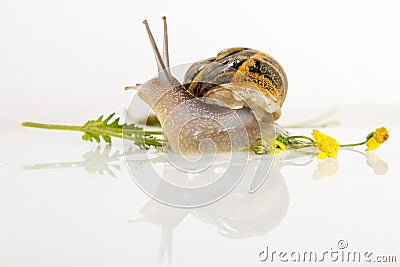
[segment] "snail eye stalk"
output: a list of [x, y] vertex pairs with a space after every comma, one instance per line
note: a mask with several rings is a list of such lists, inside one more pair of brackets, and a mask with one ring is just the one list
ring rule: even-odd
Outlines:
[[166, 17], [164, 16], [162, 17], [164, 24], [164, 29], [163, 46], [163, 60], [167, 69], [171, 68], [170, 67], [169, 60], [168, 41], [167, 24]]
[[166, 68], [166, 66], [162, 58], [160, 53], [153, 36], [148, 23], [147, 20], [144, 20], [143, 23], [144, 24], [150, 41], [153, 51], [156, 61], [158, 67], [158, 71], [159, 73], [163, 72]]

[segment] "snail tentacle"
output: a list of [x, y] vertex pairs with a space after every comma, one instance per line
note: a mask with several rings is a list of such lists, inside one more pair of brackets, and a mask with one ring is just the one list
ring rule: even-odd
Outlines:
[[168, 39], [167, 26], [166, 17], [164, 16], [162, 17], [164, 24], [164, 29], [163, 46], [163, 60], [167, 69], [169, 69], [170, 68], [169, 59], [168, 43]]
[[159, 73], [163, 73], [166, 68], [165, 62], [164, 62], [163, 58], [162, 58], [158, 48], [151, 31], [148, 23], [147, 20], [144, 20], [143, 23], [145, 26], [148, 36], [149, 40], [151, 44], [156, 61]]

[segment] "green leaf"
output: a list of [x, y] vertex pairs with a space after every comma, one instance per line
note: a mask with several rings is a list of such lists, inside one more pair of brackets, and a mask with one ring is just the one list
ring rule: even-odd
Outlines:
[[92, 136], [90, 134], [86, 133], [85, 132], [82, 136], [82, 138], [83, 140], [92, 142], [93, 140]]
[[289, 140], [286, 138], [281, 134], [279, 134], [276, 138], [276, 140], [282, 143], [286, 146], [288, 145]]
[[[111, 136], [130, 139], [134, 142], [134, 144], [143, 149], [147, 149], [153, 146], [163, 146], [164, 144], [163, 140], [155, 137], [151, 136], [151, 134], [143, 130], [143, 128], [139, 127], [134, 124], [120, 124], [120, 118], [116, 118], [112, 120], [115, 114], [116, 113], [112, 113], [106, 117], [106, 118], [102, 115], [95, 120], [90, 120], [85, 123], [83, 127], [85, 132], [82, 137], [83, 140], [89, 141], [93, 142], [93, 140], [100, 143], [100, 136], [106, 143], [111, 144]], [[108, 122], [113, 121], [110, 123]]]
[[372, 132], [368, 134], [366, 138], [367, 141], [373, 137], [374, 132]]
[[62, 130], [83, 132], [82, 139], [86, 141], [100, 143], [102, 139], [106, 144], [111, 144], [112, 138], [120, 138], [132, 141], [141, 148], [148, 149], [151, 147], [159, 147], [164, 146], [167, 141], [161, 138], [162, 132], [161, 130], [146, 131], [142, 128], [134, 124], [120, 124], [120, 119], [118, 118], [113, 119], [115, 114], [114, 112], [106, 117], [102, 115], [97, 118], [98, 119], [88, 121], [81, 126], [69, 125], [47, 124], [32, 122], [23, 122], [21, 126], [55, 130]]
[[103, 139], [107, 144], [111, 144], [111, 137], [110, 136], [102, 135]]
[[259, 155], [268, 154], [272, 151], [272, 149], [270, 145], [264, 140], [263, 139], [259, 139], [259, 145], [250, 147], [250, 148], [245, 149], [248, 150], [253, 151], [255, 153]]

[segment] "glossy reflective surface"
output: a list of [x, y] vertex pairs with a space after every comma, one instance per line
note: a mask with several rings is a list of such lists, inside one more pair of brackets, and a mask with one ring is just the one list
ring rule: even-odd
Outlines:
[[[322, 161], [315, 158], [311, 152], [280, 154], [275, 160], [267, 181], [253, 195], [248, 193], [249, 180], [244, 177], [240, 184], [225, 198], [209, 206], [193, 209], [180, 209], [167, 206], [151, 199], [139, 189], [130, 176], [123, 155], [121, 142], [115, 142], [112, 149], [81, 141], [76, 133], [52, 132], [15, 128], [15, 131], [3, 134], [0, 142], [3, 151], [1, 155], [0, 204], [1, 215], [0, 226], [0, 263], [5, 266], [156, 266], [160, 265], [183, 266], [225, 265], [232, 266], [255, 266], [268, 263], [259, 261], [259, 254], [266, 247], [277, 250], [314, 250], [318, 252], [337, 247], [338, 240], [346, 240], [352, 250], [369, 250], [382, 255], [399, 255], [400, 237], [398, 207], [400, 201], [399, 158], [397, 152], [399, 127], [391, 127], [391, 140], [377, 151], [367, 153], [359, 148], [358, 152], [342, 150], [337, 158]], [[328, 128], [324, 130], [340, 140], [357, 140], [371, 129], [342, 126]], [[129, 160], [137, 161], [138, 169], [144, 154], [140, 151], [129, 151]], [[170, 165], [161, 159], [156, 164], [158, 169], [172, 175]], [[309, 134], [310, 129], [292, 129], [292, 132]]]

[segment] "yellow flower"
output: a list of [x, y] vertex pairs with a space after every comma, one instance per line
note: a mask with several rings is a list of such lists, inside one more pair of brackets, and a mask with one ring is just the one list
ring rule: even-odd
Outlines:
[[368, 151], [376, 149], [389, 138], [389, 131], [384, 127], [382, 127], [377, 129], [367, 137], [367, 143], [366, 141], [367, 148], [366, 150]]
[[339, 144], [336, 139], [333, 138], [317, 130], [313, 130], [312, 134], [317, 144], [316, 143], [317, 148], [322, 152], [316, 157], [323, 159], [327, 157], [333, 157], [337, 155], [338, 154]]
[[286, 151], [287, 149], [285, 145], [281, 142], [276, 140], [272, 140], [269, 144], [272, 149], [271, 153], [276, 154], [280, 153], [281, 149], [282, 151]]

